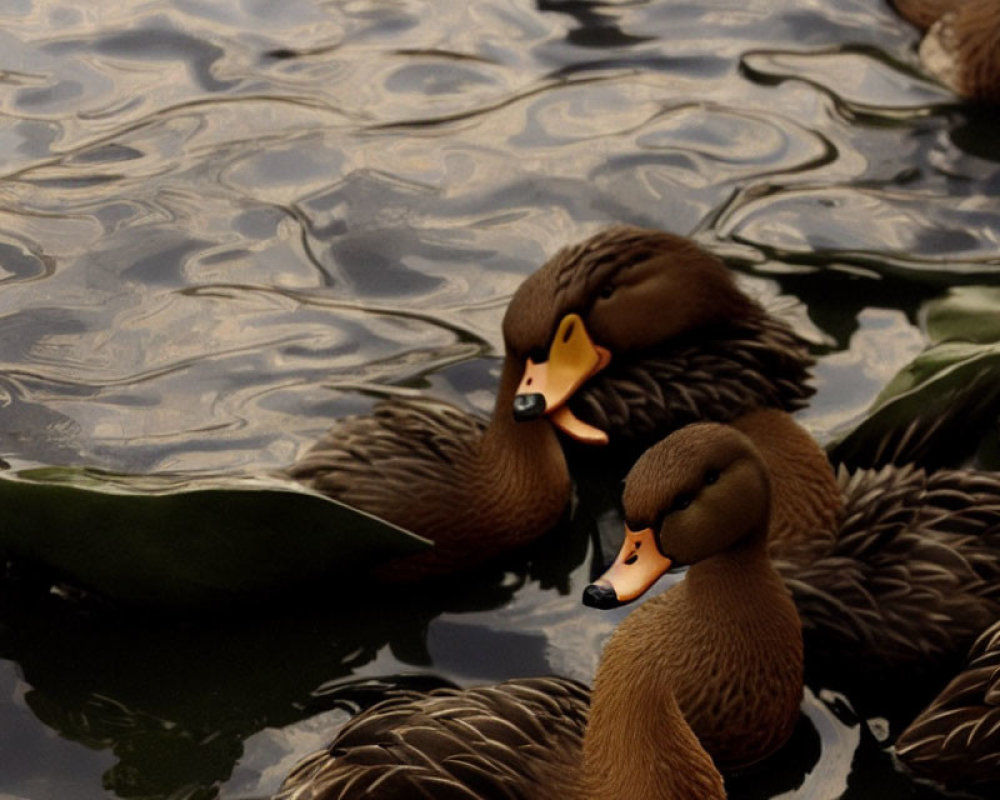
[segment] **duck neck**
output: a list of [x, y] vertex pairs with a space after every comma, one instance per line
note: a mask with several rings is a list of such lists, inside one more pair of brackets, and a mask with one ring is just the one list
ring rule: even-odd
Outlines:
[[810, 434], [788, 414], [776, 409], [754, 409], [730, 423], [750, 438], [760, 453], [771, 476], [772, 493], [769, 547], [772, 557], [789, 555], [798, 548], [827, 547], [839, 528], [843, 503], [841, 491], [827, 456]]
[[[609, 800], [620, 796], [634, 800], [686, 800], [691, 797], [706, 800], [724, 800], [725, 792], [721, 776], [685, 720], [666, 677], [659, 670], [646, 670], [638, 674], [618, 670], [619, 664], [599, 670], [593, 689], [590, 714], [583, 745], [583, 759], [580, 791], [573, 793], [589, 800]], [[660, 684], [647, 693], [643, 684], [646, 679], [656, 680]]]
[[680, 643], [687, 643], [690, 651], [679, 682], [678, 701], [694, 732], [722, 769], [737, 768], [757, 762], [779, 749], [791, 736], [798, 718], [803, 684], [803, 648], [801, 622], [788, 591], [767, 555], [767, 527], [764, 521], [759, 530], [735, 546], [691, 566], [678, 592], [682, 602], [674, 611], [685, 616]]
[[727, 630], [730, 622], [735, 619], [734, 610], [745, 608], [757, 615], [756, 609], [770, 607], [778, 599], [785, 600], [788, 594], [767, 553], [768, 528], [765, 524], [728, 549], [694, 564], [687, 570], [684, 585], [691, 606], [698, 609], [703, 624], [711, 625], [713, 630]]
[[496, 401], [491, 419], [481, 443], [481, 453], [483, 462], [488, 464], [492, 478], [497, 478], [500, 471], [516, 476], [520, 475], [527, 476], [541, 472], [554, 473], [568, 472], [558, 438], [548, 417], [523, 422], [515, 420], [513, 413], [513, 403], [521, 377], [522, 370], [518, 364], [508, 357], [504, 361]]
[[435, 546], [422, 553], [397, 559], [380, 566], [376, 573], [382, 580], [407, 582], [439, 574], [452, 573], [489, 560], [509, 550], [526, 544], [556, 526], [568, 505], [571, 487], [568, 470], [557, 436], [546, 419], [520, 423], [513, 419], [513, 399], [520, 379], [518, 367], [508, 359], [504, 363], [499, 392], [491, 422], [477, 440], [459, 452], [445, 469], [416, 475], [413, 486], [400, 486], [401, 494], [413, 489], [412, 495], [404, 498], [405, 515], [392, 518], [395, 523], [414, 529], [434, 540]]
[[525, 532], [526, 538], [531, 538], [552, 527], [564, 511], [569, 499], [570, 479], [564, 455], [554, 428], [546, 417], [526, 422], [515, 421], [513, 414], [513, 402], [521, 376], [520, 366], [508, 357], [504, 361], [496, 403], [490, 423], [481, 440], [475, 464], [471, 468], [473, 475], [469, 482], [475, 493], [477, 509], [481, 517], [494, 511], [504, 516], [512, 527]]

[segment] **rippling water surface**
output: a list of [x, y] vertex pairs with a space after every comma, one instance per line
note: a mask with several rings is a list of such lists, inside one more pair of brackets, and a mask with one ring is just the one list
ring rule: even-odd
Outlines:
[[[498, 365], [500, 317], [517, 283], [559, 247], [617, 220], [693, 235], [744, 273], [763, 296], [792, 295], [803, 301], [819, 356], [818, 398], [801, 419], [824, 442], [856, 421], [888, 378], [924, 346], [917, 308], [953, 283], [996, 283], [1000, 264], [1000, 156], [994, 116], [963, 107], [919, 71], [915, 33], [879, 0], [735, 0], [606, 2], [394, 0], [190, 0], [81, 3], [7, 0], [0, 13], [0, 453], [12, 465], [85, 464], [129, 472], [258, 470], [286, 465], [337, 416], [366, 410], [380, 393], [419, 392], [488, 410]], [[462, 684], [551, 671], [587, 679], [616, 617], [579, 608], [578, 595], [590, 572], [587, 536], [578, 532], [463, 585], [405, 598], [344, 598], [332, 586], [328, 601], [199, 624], [120, 619], [61, 601], [10, 602], [0, 614], [0, 792], [26, 798], [262, 796], [274, 788], [292, 762], [324, 741], [345, 716], [330, 697], [342, 680], [422, 671]], [[895, 771], [880, 743], [897, 732], [895, 717], [815, 686], [797, 743], [781, 765], [732, 787], [734, 797], [937, 797]]]

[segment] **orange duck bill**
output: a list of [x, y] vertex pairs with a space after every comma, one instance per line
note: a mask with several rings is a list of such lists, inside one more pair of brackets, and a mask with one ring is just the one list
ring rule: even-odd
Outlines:
[[583, 602], [587, 606], [604, 609], [610, 609], [634, 600], [647, 591], [657, 579], [670, 569], [672, 563], [670, 559], [662, 555], [658, 547], [655, 530], [648, 528], [635, 532], [625, 526], [626, 539], [614, 563], [601, 577], [584, 589]]
[[579, 387], [608, 364], [611, 357], [610, 351], [594, 343], [588, 333], [581, 317], [576, 313], [566, 315], [560, 322], [545, 360], [537, 363], [529, 358], [513, 404], [515, 420], [523, 421], [535, 419], [547, 414], [553, 424], [573, 438], [588, 444], [606, 444], [609, 438], [605, 432], [578, 419], [565, 404]]

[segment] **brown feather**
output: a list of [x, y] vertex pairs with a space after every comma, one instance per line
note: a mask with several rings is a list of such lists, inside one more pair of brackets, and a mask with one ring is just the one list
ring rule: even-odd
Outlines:
[[519, 377], [517, 365], [507, 362], [502, 377], [496, 412], [489, 424], [444, 403], [432, 401], [386, 401], [377, 405], [373, 415], [340, 420], [287, 471], [291, 478], [433, 540], [436, 545], [426, 552], [389, 562], [375, 571], [383, 580], [415, 580], [465, 569], [533, 540], [555, 526], [568, 504], [570, 488], [567, 466], [552, 426], [544, 419], [528, 423], [515, 423], [509, 410]]
[[968, 99], [993, 103], [1000, 102], [1000, 4], [993, 0], [895, 0], [894, 4], [901, 15], [927, 33], [920, 47], [920, 55], [927, 69], [960, 95]]
[[842, 664], [864, 655], [864, 670], [898, 671], [929, 670], [947, 663], [1000, 614], [1000, 478], [966, 471], [940, 471], [929, 475], [916, 467], [887, 467], [877, 471], [839, 472], [844, 499], [844, 517], [834, 541], [777, 554], [776, 565], [794, 594], [810, 643], [810, 657]]
[[[274, 800], [407, 800], [424, 797], [463, 800], [564, 800], [568, 797], [583, 797], [580, 779], [583, 739], [590, 710], [590, 693], [583, 685], [571, 680], [551, 677], [507, 681], [498, 685], [459, 690], [444, 689], [425, 694], [398, 692], [348, 723], [329, 746], [307, 757], [288, 775]], [[677, 747], [678, 752], [666, 760], [676, 763], [682, 794], [660, 789], [654, 794], [638, 796], [635, 800], [686, 800], [691, 797], [723, 798], [720, 778], [706, 757], [689, 756], [685, 748], [699, 748], [693, 740], [681, 740], [683, 745], [671, 744], [672, 733], [659, 720], [663, 747]]]
[[945, 784], [958, 784], [965, 787], [1000, 783], [1000, 620], [982, 633], [971, 648], [965, 667], [896, 741], [896, 755], [906, 766], [920, 776]]

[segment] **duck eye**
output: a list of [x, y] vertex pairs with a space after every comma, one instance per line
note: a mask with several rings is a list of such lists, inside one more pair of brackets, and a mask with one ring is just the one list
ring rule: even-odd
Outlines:
[[688, 508], [693, 500], [693, 494], [685, 492], [676, 496], [670, 507], [670, 511], [679, 511]]
[[615, 290], [615, 286], [612, 284], [604, 284], [599, 291], [598, 296], [603, 299], [607, 299], [611, 297]]
[[720, 479], [720, 470], [714, 468], [709, 470], [705, 473], [704, 480], [704, 485], [710, 485], [714, 484]]

